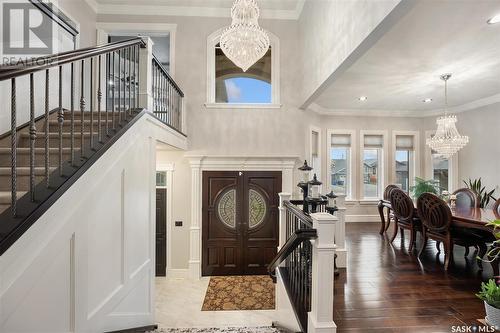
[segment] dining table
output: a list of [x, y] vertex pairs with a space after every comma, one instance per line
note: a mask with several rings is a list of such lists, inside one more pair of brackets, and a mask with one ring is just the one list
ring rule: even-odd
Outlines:
[[[457, 227], [473, 229], [485, 231], [495, 236], [495, 232], [493, 226], [487, 224], [495, 220], [500, 219], [500, 214], [498, 211], [488, 208], [455, 207], [450, 207], [452, 214], [452, 220], [451, 225]], [[378, 202], [378, 209], [381, 221], [380, 234], [383, 234], [389, 226], [390, 222], [390, 215], [389, 213], [392, 209], [391, 202], [383, 199]], [[495, 277], [498, 276], [500, 272], [499, 266], [500, 260], [495, 260], [491, 262]], [[386, 214], [383, 209], [388, 209]]]

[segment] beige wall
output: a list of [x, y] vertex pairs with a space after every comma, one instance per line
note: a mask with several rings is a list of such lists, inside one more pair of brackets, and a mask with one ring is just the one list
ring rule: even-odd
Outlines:
[[86, 1], [80, 0], [58, 0], [57, 4], [63, 11], [67, 15], [79, 25], [80, 32], [79, 41], [79, 47], [85, 47], [92, 46], [96, 44], [96, 22], [97, 16], [90, 6], [88, 5]]
[[373, 1], [369, 0], [355, 1], [344, 1], [312, 0], [305, 3], [299, 22], [301, 28], [300, 33], [301, 73], [302, 88], [300, 91], [301, 103], [305, 102], [334, 72], [359, 45], [396, 6], [401, 0], [383, 0]]

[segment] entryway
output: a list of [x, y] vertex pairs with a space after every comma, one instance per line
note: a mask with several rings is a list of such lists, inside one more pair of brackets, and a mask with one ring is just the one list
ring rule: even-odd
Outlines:
[[203, 171], [202, 233], [202, 276], [241, 275], [265, 275], [267, 271], [267, 266], [276, 255], [279, 238], [278, 233], [278, 209], [279, 201], [278, 194], [282, 189], [282, 175], [280, 171]]

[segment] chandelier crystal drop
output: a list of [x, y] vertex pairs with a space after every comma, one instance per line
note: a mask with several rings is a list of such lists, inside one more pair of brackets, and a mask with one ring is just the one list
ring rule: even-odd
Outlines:
[[254, 64], [265, 55], [269, 48], [270, 44], [270, 40], [268, 35], [265, 30], [260, 27], [258, 23], [259, 13], [259, 9], [255, 0], [236, 0], [233, 5], [231, 12], [232, 21], [231, 25], [224, 30], [220, 39], [220, 46], [225, 55], [237, 66], [245, 72]]
[[427, 144], [431, 149], [435, 151], [444, 158], [447, 160], [468, 144], [469, 140], [468, 136], [460, 135], [456, 127], [457, 119], [456, 115], [450, 115], [447, 113], [448, 103], [448, 99], [447, 82], [451, 76], [451, 74], [445, 74], [440, 77], [445, 83], [445, 114], [437, 119], [437, 130], [435, 135], [427, 140]]

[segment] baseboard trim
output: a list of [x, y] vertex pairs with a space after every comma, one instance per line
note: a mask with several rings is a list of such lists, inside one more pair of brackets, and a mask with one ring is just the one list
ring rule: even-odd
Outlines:
[[187, 269], [167, 269], [167, 277], [169, 278], [184, 279], [188, 278], [189, 274], [189, 270]]
[[380, 216], [378, 215], [346, 215], [346, 223], [350, 223], [355, 222], [353, 223], [366, 222], [380, 222]]
[[127, 329], [115, 331], [107, 332], [105, 333], [136, 333], [152, 331], [158, 329], [158, 325], [148, 325], [150, 326], [146, 326], [140, 327]]

